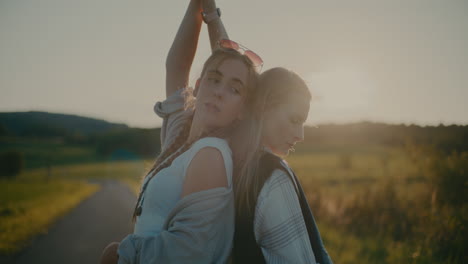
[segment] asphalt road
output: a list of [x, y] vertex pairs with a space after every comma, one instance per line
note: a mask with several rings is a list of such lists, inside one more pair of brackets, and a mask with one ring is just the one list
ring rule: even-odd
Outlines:
[[21, 264], [38, 263], [59, 264], [70, 263], [68, 264], [98, 263], [102, 251], [107, 244], [113, 241], [120, 241], [128, 234], [132, 232], [133, 226], [131, 221], [131, 217], [136, 198], [132, 192], [124, 185], [116, 181], [100, 182], [102, 188], [86, 200], [80, 204], [67, 215], [57, 221], [49, 230], [47, 234], [41, 235], [33, 240], [30, 246], [17, 255], [6, 259], [0, 259], [0, 263], [16, 263]]

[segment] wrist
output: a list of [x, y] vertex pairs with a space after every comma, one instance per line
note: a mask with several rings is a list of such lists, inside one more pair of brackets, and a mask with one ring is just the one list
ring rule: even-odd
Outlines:
[[212, 12], [216, 10], [217, 8], [216, 4], [214, 0], [202, 0], [202, 8], [204, 12]]
[[210, 24], [209, 23], [218, 19], [221, 17], [221, 10], [218, 8], [215, 9], [211, 11], [208, 11], [204, 9], [201, 13], [203, 20], [206, 24]]

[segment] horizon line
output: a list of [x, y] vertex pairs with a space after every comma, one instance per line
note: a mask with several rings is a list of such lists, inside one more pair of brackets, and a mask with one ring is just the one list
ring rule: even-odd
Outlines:
[[[377, 120], [365, 119], [360, 119], [353, 121], [321, 121], [320, 123], [312, 122], [306, 122], [304, 127], [316, 127], [334, 125], [350, 125], [364, 123], [369, 123], [391, 125], [417, 126], [424, 127], [437, 127], [442, 126], [446, 127], [451, 126], [468, 126], [468, 122], [464, 123], [449, 123], [441, 121], [437, 123], [433, 123], [429, 124], [427, 123], [409, 122], [397, 122]], [[111, 121], [108, 119], [103, 117], [84, 115], [78, 113], [56, 112], [47, 111], [41, 110], [26, 110], [24, 111], [0, 111], [0, 114], [9, 113], [42, 113], [62, 115], [67, 115], [74, 116], [91, 119], [99, 120], [118, 125], [125, 125], [130, 128], [141, 128], [148, 129], [155, 128], [159, 128], [162, 126], [136, 126], [130, 125], [123, 121]]]

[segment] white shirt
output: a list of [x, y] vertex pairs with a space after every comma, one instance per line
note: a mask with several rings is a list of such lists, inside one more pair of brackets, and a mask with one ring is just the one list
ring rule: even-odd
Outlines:
[[[315, 257], [311, 247], [307, 229], [303, 217], [302, 212], [294, 184], [289, 176], [282, 170], [277, 169], [273, 171], [272, 175], [265, 183], [259, 195], [255, 211], [254, 224], [254, 231], [257, 244], [261, 247], [266, 263], [316, 263]], [[281, 164], [288, 170], [287, 164]]]
[[[158, 235], [163, 229], [164, 224], [169, 215], [180, 199], [187, 169], [191, 161], [198, 151], [205, 147], [210, 147], [215, 148], [222, 154], [228, 182], [228, 188], [232, 188], [232, 171], [233, 169], [232, 154], [228, 144], [225, 140], [219, 138], [207, 137], [197, 141], [186, 151], [178, 156], [169, 167], [165, 168], [160, 171], [150, 180], [142, 197], [142, 214], [137, 217], [134, 229], [134, 234], [142, 236], [147, 236]], [[150, 178], [149, 176], [144, 179], [144, 185]]]

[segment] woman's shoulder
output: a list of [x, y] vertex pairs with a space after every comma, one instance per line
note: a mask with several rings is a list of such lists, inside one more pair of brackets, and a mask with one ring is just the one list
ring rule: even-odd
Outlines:
[[197, 167], [201, 167], [212, 168], [218, 166], [223, 166], [228, 180], [228, 185], [231, 186], [232, 178], [233, 165], [232, 154], [231, 150], [227, 141], [223, 139], [214, 137], [206, 137], [198, 140], [192, 145], [187, 154], [187, 167], [193, 164], [194, 162], [197, 163]]
[[[294, 184], [287, 172], [281, 169], [275, 169], [272, 173], [269, 179], [265, 182], [258, 198], [255, 210], [255, 232], [257, 240], [266, 248], [271, 248], [269, 241], [281, 241], [287, 244], [292, 237], [288, 238], [282, 237], [289, 234], [293, 225], [295, 230], [302, 220], [303, 222], [300, 206]], [[288, 232], [284, 233], [286, 229]]]
[[268, 200], [268, 203], [284, 202], [286, 196], [290, 197], [286, 200], [297, 200], [297, 186], [291, 173], [292, 173], [286, 162], [281, 161], [281, 167], [273, 170], [263, 185], [258, 196], [257, 205], [261, 207], [264, 202]]
[[191, 150], [197, 152], [201, 149], [208, 147], [215, 148], [222, 152], [222, 155], [227, 154], [231, 155], [231, 150], [228, 143], [225, 139], [214, 137], [205, 137], [195, 141], [191, 147]]
[[202, 138], [201, 138], [196, 141], [195, 141], [194, 145], [197, 144], [216, 144], [229, 146], [229, 145], [226, 139], [215, 137], [204, 137]]
[[286, 169], [280, 168], [282, 169], [278, 169], [278, 168], [273, 170], [270, 177], [266, 180], [262, 188], [261, 193], [268, 193], [277, 189], [286, 188], [294, 188], [294, 186], [292, 180]]

